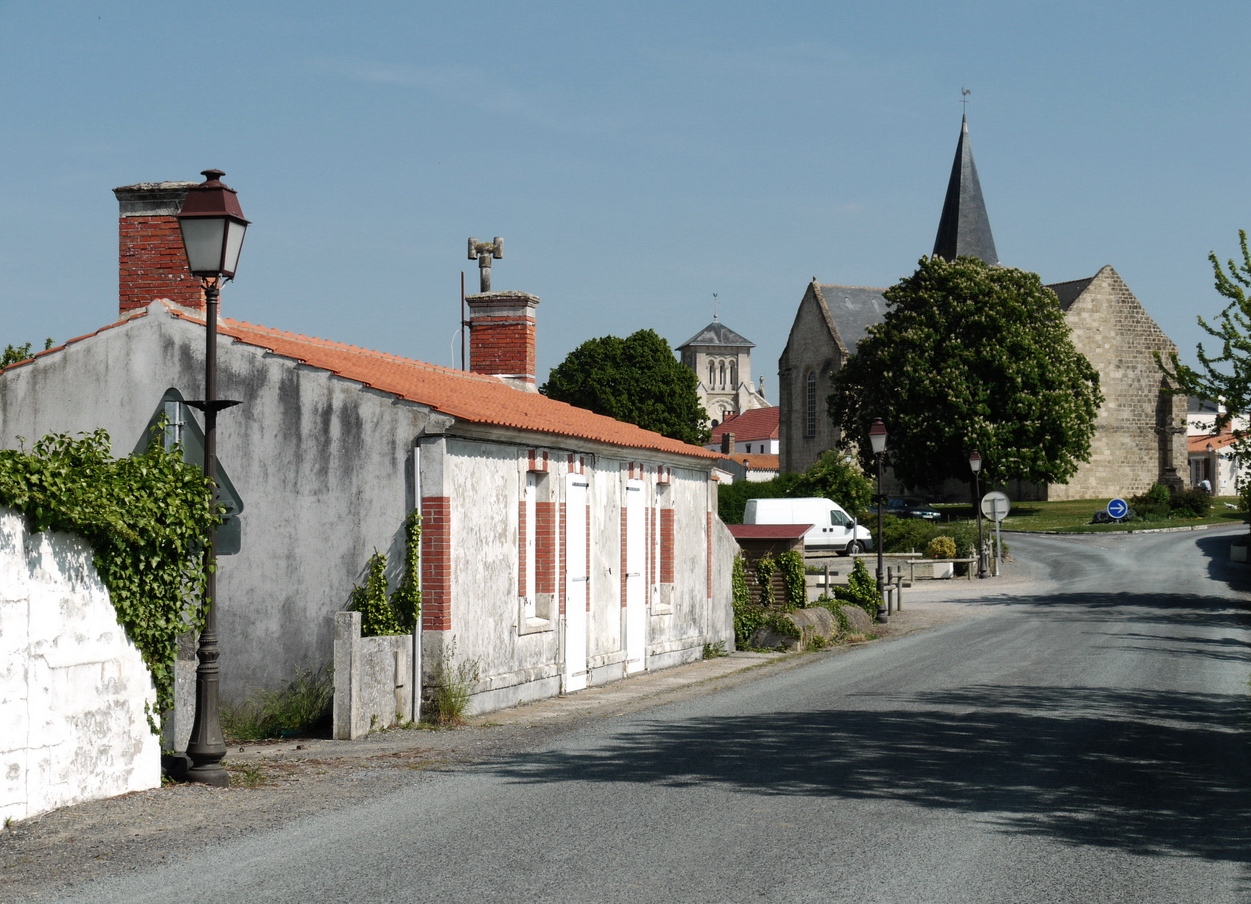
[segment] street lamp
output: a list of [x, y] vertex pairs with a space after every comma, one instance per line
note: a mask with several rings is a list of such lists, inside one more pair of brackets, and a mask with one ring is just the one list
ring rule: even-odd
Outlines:
[[[212, 169], [203, 171], [205, 182], [190, 189], [177, 217], [191, 273], [200, 278], [206, 301], [205, 399], [188, 403], [204, 411], [205, 426], [204, 475], [216, 486], [216, 429], [217, 411], [239, 403], [217, 399], [217, 364], [216, 355], [217, 321], [220, 283], [234, 277], [248, 221], [244, 217], [235, 192], [220, 181], [223, 171]], [[228, 775], [220, 763], [226, 752], [220, 721], [218, 649], [216, 623], [217, 608], [215, 562], [216, 540], [214, 531], [209, 534], [203, 557], [205, 580], [206, 615], [197, 650], [196, 708], [187, 754], [193, 763], [187, 773], [187, 779], [221, 787], [228, 785]]]
[[882, 419], [876, 418], [869, 431], [871, 447], [876, 460], [877, 492], [875, 498], [877, 509], [877, 565], [876, 580], [879, 602], [877, 621], [884, 624], [888, 621], [885, 599], [885, 583], [883, 563], [883, 510], [885, 506], [885, 500], [882, 494], [882, 481], [883, 457], [886, 447], [887, 431]]
[[982, 459], [978, 451], [974, 450], [970, 453], [969, 464], [975, 480], [974, 504], [978, 528], [978, 578], [983, 579], [989, 577], [983, 540], [983, 530], [981, 506], [980, 481], [980, 473], [982, 466]]

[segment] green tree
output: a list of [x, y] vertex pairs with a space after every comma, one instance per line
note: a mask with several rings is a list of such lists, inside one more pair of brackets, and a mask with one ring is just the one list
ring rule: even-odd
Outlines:
[[671, 438], [698, 445], [705, 443], [710, 435], [706, 415], [698, 396], [698, 380], [694, 372], [678, 361], [666, 340], [650, 329], [636, 332], [625, 339], [609, 336], [588, 340], [570, 353], [551, 373], [541, 392], [550, 397], [660, 433]]
[[1218, 426], [1226, 426], [1234, 414], [1251, 412], [1251, 299], [1246, 291], [1251, 288], [1251, 257], [1246, 231], [1239, 230], [1242, 264], [1230, 259], [1227, 264], [1228, 272], [1222, 266], [1214, 251], [1208, 255], [1214, 271], [1216, 291], [1229, 300], [1213, 325], [1200, 316], [1197, 323], [1219, 343], [1219, 352], [1209, 355], [1201, 343], [1196, 349], [1201, 371], [1181, 363], [1176, 353], [1172, 353], [1167, 364], [1160, 362], [1163, 369], [1176, 385], [1175, 391], [1213, 401], [1223, 402], [1227, 412], [1218, 418]]
[[858, 444], [867, 467], [870, 461], [868, 430], [874, 418], [881, 417], [888, 427], [888, 460], [898, 479], [908, 487], [932, 486], [950, 478], [971, 480], [967, 454], [976, 447], [984, 459], [984, 479], [990, 484], [1015, 479], [1063, 484], [1089, 456], [1097, 412], [1102, 402], [1097, 371], [1073, 345], [1056, 297], [1034, 273], [989, 265], [968, 256], [950, 262], [938, 257], [925, 257], [915, 273], [883, 293], [889, 309], [883, 322], [871, 328], [835, 377], [827, 408], [849, 444]]
[[[33, 357], [32, 350], [33, 344], [28, 342], [21, 346], [7, 345], [0, 355], [0, 369]], [[44, 350], [50, 349], [54, 343], [52, 337], [45, 340]]]

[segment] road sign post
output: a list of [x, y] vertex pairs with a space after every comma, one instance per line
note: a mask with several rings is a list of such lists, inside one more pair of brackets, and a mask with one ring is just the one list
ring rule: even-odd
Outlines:
[[1010, 511], [1011, 506], [1008, 497], [1000, 491], [992, 491], [984, 496], [981, 503], [981, 508], [983, 515], [995, 523], [996, 557], [996, 569], [995, 573], [998, 577], [1002, 572], [1002, 549], [1000, 529], [1001, 523]]

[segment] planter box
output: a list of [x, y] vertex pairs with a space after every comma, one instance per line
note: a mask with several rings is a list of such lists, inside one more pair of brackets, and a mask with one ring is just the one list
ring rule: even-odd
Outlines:
[[954, 575], [954, 562], [935, 562], [932, 566], [934, 579], [951, 579]]

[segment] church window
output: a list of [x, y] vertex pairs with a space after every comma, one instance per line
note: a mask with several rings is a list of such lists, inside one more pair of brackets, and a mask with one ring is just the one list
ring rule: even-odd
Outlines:
[[725, 389], [726, 379], [725, 363], [721, 362], [719, 370], [720, 388]]
[[730, 387], [733, 388], [737, 387], [737, 362], [730, 362], [729, 377]]
[[806, 420], [805, 437], [815, 437], [817, 420], [817, 405], [816, 376], [814, 372], [809, 372], [806, 381]]
[[708, 366], [708, 388], [712, 390], [715, 386], [716, 366], [714, 361], [709, 361]]

